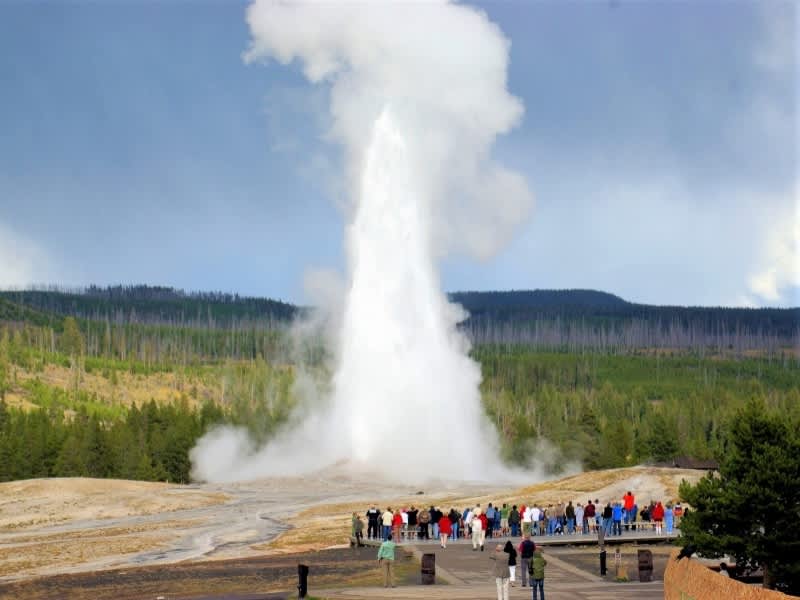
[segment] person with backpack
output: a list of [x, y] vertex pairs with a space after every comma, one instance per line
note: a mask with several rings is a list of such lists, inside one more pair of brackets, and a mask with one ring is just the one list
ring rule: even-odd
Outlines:
[[520, 515], [516, 505], [513, 505], [512, 509], [509, 514], [509, 523], [511, 530], [511, 536], [514, 537], [518, 535], [520, 520]]
[[520, 544], [519, 550], [521, 573], [521, 583], [522, 587], [526, 587], [528, 584], [528, 576], [530, 568], [530, 563], [533, 557], [536, 547], [529, 534]]
[[532, 600], [537, 600], [537, 588], [541, 596], [541, 600], [545, 600], [544, 589], [544, 573], [547, 562], [541, 550], [537, 549], [534, 553], [533, 558], [529, 564], [528, 574], [530, 574], [532, 591]]

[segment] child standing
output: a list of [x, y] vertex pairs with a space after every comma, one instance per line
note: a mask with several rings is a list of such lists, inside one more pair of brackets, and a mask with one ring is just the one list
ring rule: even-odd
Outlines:
[[547, 562], [544, 558], [541, 550], [537, 548], [529, 565], [529, 574], [531, 579], [532, 593], [532, 600], [537, 600], [537, 588], [539, 591], [541, 596], [541, 600], [545, 600], [544, 591], [544, 573]]

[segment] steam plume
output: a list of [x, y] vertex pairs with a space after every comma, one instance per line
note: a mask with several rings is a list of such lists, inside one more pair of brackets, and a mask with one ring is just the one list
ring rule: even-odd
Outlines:
[[480, 369], [468, 356], [468, 342], [455, 328], [464, 311], [447, 301], [441, 290], [436, 260], [450, 252], [467, 252], [478, 258], [490, 257], [529, 211], [532, 200], [523, 177], [492, 162], [489, 153], [496, 136], [509, 130], [521, 119], [523, 105], [505, 89], [509, 44], [498, 28], [476, 9], [448, 2], [410, 3], [339, 3], [258, 1], [249, 7], [247, 18], [253, 39], [245, 60], [274, 59], [285, 65], [298, 61], [310, 82], [330, 86], [331, 137], [344, 147], [352, 202], [346, 238], [349, 273], [338, 334], [334, 342], [336, 361], [329, 406], [312, 412], [298, 427], [259, 450], [234, 429], [217, 430], [201, 440], [193, 455], [196, 476], [209, 480], [232, 479], [310, 470], [339, 460], [376, 467], [390, 477], [418, 479], [437, 474], [443, 464], [452, 478], [485, 479], [496, 466], [496, 435], [481, 412], [479, 392]]

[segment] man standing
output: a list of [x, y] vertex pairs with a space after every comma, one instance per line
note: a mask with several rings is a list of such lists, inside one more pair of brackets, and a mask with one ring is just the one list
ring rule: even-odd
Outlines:
[[418, 510], [412, 505], [409, 511], [407, 511], [408, 525], [409, 537], [412, 539], [416, 537], [416, 535], [418, 524], [417, 518], [418, 514]]
[[390, 533], [386, 540], [380, 545], [378, 553], [378, 564], [382, 567], [384, 584], [385, 588], [390, 586], [395, 588], [393, 572], [393, 566], [395, 558], [395, 551], [396, 545], [392, 540], [392, 536]]
[[537, 534], [538, 527], [540, 519], [541, 513], [540, 508], [539, 510], [538, 505], [534, 504], [534, 506], [529, 509], [531, 519], [530, 532], [533, 536]]
[[492, 503], [490, 502], [485, 513], [487, 520], [486, 537], [493, 538], [493, 530], [495, 515], [495, 509]]
[[621, 505], [619, 502], [615, 502], [612, 511], [612, 535], [621, 535], [622, 527], [623, 510]]
[[522, 587], [526, 587], [528, 583], [529, 566], [534, 554], [536, 547], [529, 534], [521, 543], [519, 549]]
[[356, 513], [353, 513], [354, 517], [353, 528], [353, 533], [355, 538], [355, 542], [358, 547], [363, 547], [363, 522], [360, 516], [356, 515]]
[[628, 530], [631, 522], [631, 520], [635, 521], [635, 517], [631, 519], [633, 513], [633, 509], [635, 502], [634, 496], [630, 490], [623, 496], [623, 506], [625, 510], [625, 529]]
[[459, 526], [460, 514], [452, 507], [448, 516], [451, 522], [451, 536], [453, 540], [457, 540], [459, 535]]
[[391, 532], [394, 515], [390, 507], [383, 513], [382, 517], [383, 533], [382, 538], [385, 542], [391, 534]]
[[584, 516], [582, 525], [584, 534], [588, 534], [590, 532], [589, 525], [590, 521], [594, 521], [595, 517], [595, 506], [589, 498], [584, 511]]
[[379, 531], [380, 511], [373, 504], [366, 514], [368, 522], [368, 532], [367, 539], [378, 539], [379, 535]]
[[571, 499], [565, 509], [565, 514], [568, 534], [573, 534], [575, 531], [576, 513], [571, 501]]
[[501, 510], [500, 508], [501, 518], [501, 522], [500, 526], [501, 532], [501, 536], [505, 537], [509, 535], [509, 519], [510, 509], [507, 504], [508, 503], [503, 503]]
[[510, 572], [508, 561], [502, 553], [503, 547], [501, 544], [497, 544], [495, 551], [490, 558], [494, 562], [492, 566], [492, 574], [495, 579], [497, 592], [497, 600], [509, 600], [509, 594]]
[[511, 530], [511, 536], [514, 537], [520, 534], [518, 532], [519, 529], [520, 515], [515, 504], [513, 506], [509, 514], [509, 523]]

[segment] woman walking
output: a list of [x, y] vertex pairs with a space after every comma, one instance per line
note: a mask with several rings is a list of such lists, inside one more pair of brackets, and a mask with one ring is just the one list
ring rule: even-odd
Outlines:
[[494, 561], [492, 569], [492, 575], [495, 579], [497, 592], [497, 600], [509, 600], [509, 589], [510, 573], [508, 564], [506, 559], [502, 553], [503, 546], [497, 543], [495, 551], [489, 558]]
[[517, 561], [517, 552], [513, 545], [509, 539], [505, 545], [503, 551], [508, 554], [509, 580], [510, 585], [513, 587], [515, 583], [515, 576]]

